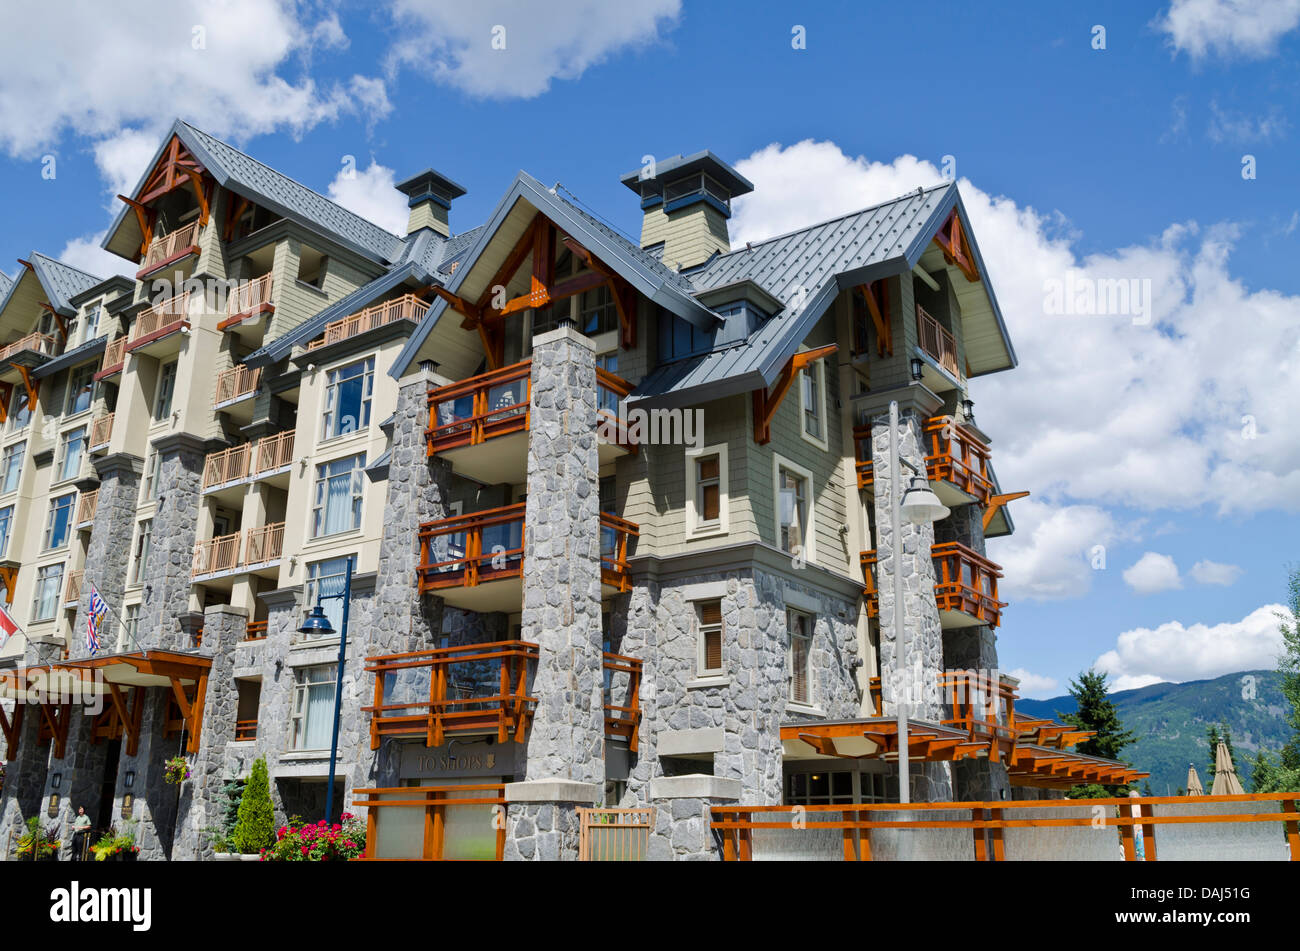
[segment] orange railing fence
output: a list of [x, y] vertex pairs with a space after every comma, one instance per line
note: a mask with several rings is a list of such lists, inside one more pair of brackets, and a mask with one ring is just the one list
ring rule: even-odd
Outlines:
[[920, 348], [954, 376], [960, 377], [957, 360], [957, 353], [954, 336], [938, 320], [926, 312], [921, 306], [917, 304], [917, 329]]
[[644, 861], [653, 824], [653, 809], [648, 807], [623, 809], [594, 808], [578, 807], [577, 812], [580, 819], [579, 861]]
[[407, 294], [395, 299], [371, 306], [349, 316], [326, 324], [322, 336], [310, 342], [306, 349], [315, 349], [343, 341], [359, 334], [402, 319], [418, 321], [424, 316], [430, 305], [413, 294]]
[[474, 860], [501, 861], [504, 857], [506, 834], [504, 785], [496, 783], [439, 786], [387, 787], [354, 790], [354, 806], [368, 811], [365, 859], [456, 860]]
[[167, 260], [196, 245], [199, 232], [199, 224], [197, 220], [160, 236], [154, 237], [150, 243], [141, 264], [141, 271], [147, 271], [159, 263]]

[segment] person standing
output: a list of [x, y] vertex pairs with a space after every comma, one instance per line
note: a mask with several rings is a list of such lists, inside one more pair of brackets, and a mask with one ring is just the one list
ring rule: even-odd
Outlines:
[[85, 853], [85, 842], [92, 825], [90, 818], [86, 815], [84, 806], [78, 806], [77, 815], [73, 823], [74, 831], [72, 845], [72, 861], [83, 861]]

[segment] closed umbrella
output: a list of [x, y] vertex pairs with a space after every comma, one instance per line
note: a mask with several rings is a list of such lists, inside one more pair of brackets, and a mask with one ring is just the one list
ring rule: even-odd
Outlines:
[[1194, 764], [1189, 764], [1189, 771], [1187, 781], [1186, 796], [1204, 796], [1205, 792], [1198, 774], [1195, 768]]
[[1215, 776], [1211, 791], [1211, 795], [1244, 795], [1244, 789], [1236, 774], [1234, 765], [1225, 742], [1220, 742], [1216, 750], [1215, 767]]

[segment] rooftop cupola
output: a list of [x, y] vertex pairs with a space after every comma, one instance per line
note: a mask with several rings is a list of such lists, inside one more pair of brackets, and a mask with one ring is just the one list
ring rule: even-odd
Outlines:
[[753, 191], [753, 184], [708, 150], [685, 157], [678, 155], [663, 161], [649, 163], [642, 169], [622, 176], [620, 181], [639, 195], [643, 212], [641, 248], [663, 245], [662, 259], [665, 264], [679, 270], [702, 264], [716, 253], [727, 253], [730, 249], [727, 221], [731, 215], [731, 199]]
[[394, 186], [408, 196], [409, 213], [407, 234], [411, 234], [423, 228], [428, 228], [445, 237], [450, 237], [449, 216], [450, 203], [456, 198], [466, 194], [466, 189], [432, 169], [427, 169]]

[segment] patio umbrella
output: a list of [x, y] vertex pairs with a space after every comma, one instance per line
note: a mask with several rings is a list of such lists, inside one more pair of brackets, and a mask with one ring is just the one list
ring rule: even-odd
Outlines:
[[1211, 791], [1211, 795], [1244, 795], [1244, 790], [1235, 772], [1235, 768], [1225, 742], [1220, 742], [1217, 747], [1215, 761], [1215, 776]]
[[1186, 792], [1186, 796], [1203, 796], [1205, 793], [1199, 776], [1195, 768], [1194, 764], [1189, 764], [1189, 769], [1187, 781]]

